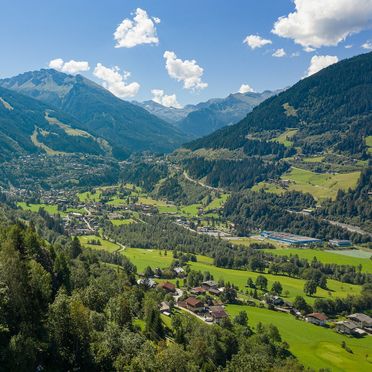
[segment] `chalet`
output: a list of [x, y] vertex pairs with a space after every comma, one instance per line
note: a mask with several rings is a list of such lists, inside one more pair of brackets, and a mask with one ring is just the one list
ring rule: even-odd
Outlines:
[[221, 293], [219, 289], [215, 288], [211, 288], [208, 290], [209, 294], [216, 296], [219, 296]]
[[168, 302], [164, 301], [162, 303], [161, 301], [160, 308], [160, 312], [165, 315], [168, 316], [170, 316], [171, 312], [170, 306]]
[[180, 276], [184, 276], [184, 269], [181, 267], [175, 267], [173, 270], [177, 276], [182, 277]]
[[224, 319], [228, 318], [228, 315], [222, 306], [211, 306], [209, 312], [214, 321], [217, 323], [221, 322]]
[[366, 332], [358, 327], [358, 325], [351, 321], [339, 321], [341, 322], [336, 322], [335, 326], [335, 330], [339, 333], [356, 336], [362, 336], [366, 334]]
[[191, 293], [197, 295], [201, 295], [206, 293], [206, 289], [205, 289], [202, 287], [196, 287], [191, 289]]
[[138, 285], [142, 285], [148, 287], [148, 288], [152, 288], [156, 286], [156, 282], [153, 279], [149, 278], [141, 278], [143, 279], [138, 279], [137, 282]]
[[158, 285], [159, 288], [161, 288], [167, 292], [171, 293], [175, 293], [176, 291], [176, 287], [173, 283], [167, 282], [163, 282]]
[[185, 302], [187, 309], [193, 312], [200, 312], [204, 310], [204, 303], [200, 300], [194, 297], [188, 297]]
[[208, 291], [212, 288], [217, 289], [218, 285], [217, 283], [211, 280], [207, 281], [205, 281], [202, 283], [202, 287]]
[[306, 317], [306, 321], [313, 324], [317, 325], [324, 326], [328, 318], [327, 317], [324, 313], [320, 313], [316, 313], [307, 314]]
[[350, 321], [354, 322], [358, 327], [363, 328], [372, 328], [372, 318], [362, 313], [356, 313], [348, 316], [347, 317]]

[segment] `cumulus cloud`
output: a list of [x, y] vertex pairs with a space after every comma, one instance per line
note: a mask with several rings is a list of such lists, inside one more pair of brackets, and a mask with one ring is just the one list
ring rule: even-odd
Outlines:
[[272, 44], [272, 41], [268, 39], [265, 39], [261, 37], [258, 35], [249, 35], [244, 39], [243, 43], [247, 44], [251, 49], [261, 48], [262, 47], [269, 44]]
[[280, 17], [275, 23], [272, 32], [279, 36], [292, 39], [298, 44], [306, 48], [307, 47], [319, 48], [323, 46], [334, 46], [352, 34], [359, 32], [364, 29], [371, 27], [372, 23], [372, 0], [366, 0], [294, 0], [295, 7], [295, 11], [283, 17]]
[[368, 50], [372, 50], [372, 42], [368, 41], [366, 42], [363, 44], [362, 43], [362, 48]]
[[50, 61], [48, 67], [65, 73], [72, 74], [76, 74], [81, 72], [88, 71], [90, 68], [89, 63], [86, 61], [79, 61], [71, 60], [67, 62], [64, 62], [62, 58], [58, 58]]
[[346, 47], [344, 48], [349, 49], [353, 47], [354, 46], [350, 44], [344, 46]]
[[155, 25], [160, 23], [160, 19], [156, 17], [150, 18], [146, 11], [140, 8], [137, 8], [133, 20], [127, 18], [123, 20], [114, 33], [114, 38], [116, 42], [115, 48], [131, 48], [137, 45], [144, 44], [158, 44], [159, 41]]
[[178, 58], [174, 52], [170, 51], [166, 51], [163, 55], [166, 61], [166, 69], [170, 77], [178, 81], [182, 81], [184, 89], [203, 89], [209, 86], [208, 84], [202, 81], [202, 76], [204, 71], [202, 67], [199, 66], [195, 60], [182, 60]]
[[175, 94], [169, 95], [165, 95], [164, 90], [158, 89], [152, 89], [151, 92], [153, 96], [152, 100], [157, 103], [163, 106], [168, 107], [178, 108], [182, 108], [182, 106], [178, 102]]
[[282, 48], [280, 48], [276, 50], [272, 55], [274, 57], [280, 58], [286, 56], [286, 53], [284, 49]]
[[242, 84], [239, 89], [239, 93], [243, 94], [246, 93], [250, 92], [254, 92], [254, 90], [250, 85], [246, 84]]
[[312, 75], [325, 68], [333, 64], [338, 62], [338, 57], [336, 56], [324, 55], [326, 56], [313, 56], [311, 59], [310, 64], [308, 68], [306, 77]]
[[140, 86], [137, 82], [133, 82], [129, 84], [125, 83], [130, 76], [129, 72], [120, 73], [120, 69], [116, 66], [112, 68], [106, 67], [100, 63], [98, 63], [95, 68], [93, 74], [99, 79], [103, 81], [102, 85], [112, 93], [116, 96], [120, 98], [126, 98], [135, 96], [138, 92]]

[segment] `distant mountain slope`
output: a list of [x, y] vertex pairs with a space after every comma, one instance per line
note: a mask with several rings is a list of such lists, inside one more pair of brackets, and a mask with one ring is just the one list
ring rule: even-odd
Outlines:
[[185, 118], [188, 114], [196, 109], [196, 106], [192, 105], [187, 105], [182, 108], [166, 107], [152, 100], [141, 102], [133, 101], [132, 103], [143, 108], [152, 114], [167, 122], [171, 124], [175, 124], [176, 122], [180, 121]]
[[86, 130], [95, 135], [103, 138], [111, 144], [113, 155], [119, 158], [125, 158], [132, 152], [148, 150], [158, 152], [166, 152], [174, 149], [189, 138], [177, 129], [155, 116], [150, 114], [145, 110], [131, 103], [121, 100], [100, 86], [80, 75], [72, 76], [49, 69], [40, 71], [28, 72], [9, 79], [0, 80], [0, 86], [10, 89], [37, 99], [73, 116], [81, 122]]
[[235, 124], [243, 118], [256, 106], [277, 92], [266, 91], [262, 93], [247, 93], [243, 94], [239, 93], [231, 94], [227, 97], [223, 99], [214, 99], [197, 105], [195, 110], [189, 113], [184, 119], [177, 123], [177, 125], [183, 132], [188, 133], [196, 137], [199, 137], [207, 135], [223, 127]]
[[38, 101], [15, 92], [0, 87], [0, 161], [7, 160], [20, 155], [25, 155], [40, 152], [46, 152], [50, 154], [77, 153], [100, 155], [110, 151], [109, 146], [101, 139], [95, 137], [83, 130], [81, 124], [76, 120]]
[[202, 148], [222, 148], [235, 149], [249, 144], [250, 139], [261, 139], [267, 140], [274, 139], [290, 128], [296, 129], [291, 139], [294, 147], [300, 148], [303, 153], [311, 154], [328, 150], [358, 155], [362, 156], [366, 152], [365, 137], [372, 134], [372, 53], [368, 53], [340, 62], [322, 70], [316, 74], [300, 81], [292, 87], [276, 96], [269, 98], [258, 106], [239, 123], [222, 129], [206, 137], [189, 143], [185, 147], [194, 150]]
[[261, 93], [247, 93], [243, 94], [239, 93], [230, 94], [228, 97], [224, 98], [211, 99], [205, 102], [200, 103], [196, 105], [188, 105], [180, 109], [169, 107], [165, 107], [153, 101], [146, 101], [142, 103], [137, 102], [133, 102], [155, 115], [168, 122], [173, 124], [183, 132], [195, 137], [201, 137], [225, 126], [235, 124], [246, 116], [253, 108], [266, 99], [279, 92], [265, 91]]

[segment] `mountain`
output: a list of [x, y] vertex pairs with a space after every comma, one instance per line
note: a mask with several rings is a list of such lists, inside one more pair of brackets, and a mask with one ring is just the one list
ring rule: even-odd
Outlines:
[[166, 107], [152, 100], [141, 102], [133, 101], [132, 103], [143, 108], [152, 114], [169, 123], [174, 124], [180, 121], [185, 118], [188, 114], [196, 109], [196, 105], [187, 105], [182, 108]]
[[176, 128], [168, 123], [151, 114], [146, 110], [126, 101], [121, 100], [102, 87], [80, 75], [72, 76], [50, 69], [43, 69], [39, 71], [28, 72], [8, 79], [0, 80], [0, 86], [34, 98], [58, 109], [70, 115], [82, 123], [84, 129], [94, 135], [105, 139], [112, 147], [112, 154], [118, 158], [125, 158], [132, 152], [144, 151], [167, 152], [174, 149], [189, 138]]
[[196, 105], [195, 109], [187, 115], [184, 119], [177, 123], [177, 125], [183, 132], [199, 137], [207, 135], [223, 127], [231, 125], [236, 123], [246, 116], [253, 108], [277, 92], [266, 91], [262, 93], [252, 93], [252, 92], [243, 94], [239, 93], [230, 94], [228, 97], [221, 99], [213, 99], [203, 103]]
[[223, 128], [206, 137], [194, 141], [186, 145], [187, 149], [196, 150], [202, 148], [217, 149], [226, 148], [232, 150], [244, 147], [248, 150], [251, 145], [257, 146], [257, 141], [275, 140], [291, 128], [292, 132], [292, 148], [298, 148], [303, 154], [312, 154], [325, 151], [341, 152], [359, 156], [365, 156], [366, 152], [365, 138], [372, 134], [372, 52], [351, 58], [330, 66], [311, 76], [301, 80], [292, 87], [279, 94], [268, 99], [259, 105], [238, 124]]
[[266, 99], [279, 92], [265, 91], [261, 93], [234, 93], [225, 98], [216, 98], [194, 105], [188, 105], [181, 109], [165, 107], [153, 101], [146, 101], [142, 103], [133, 102], [142, 107], [151, 113], [168, 122], [173, 124], [183, 132], [188, 134], [196, 138], [209, 134], [216, 130], [229, 125], [235, 124], [246, 116], [253, 108]]
[[19, 155], [25, 155], [40, 152], [45, 152], [52, 155], [66, 153], [80, 153], [96, 155], [101, 155], [110, 152], [110, 147], [103, 139], [95, 137], [83, 129], [83, 125], [73, 118], [34, 99], [25, 96], [16, 92], [6, 89], [0, 87], [0, 161], [7, 160]]

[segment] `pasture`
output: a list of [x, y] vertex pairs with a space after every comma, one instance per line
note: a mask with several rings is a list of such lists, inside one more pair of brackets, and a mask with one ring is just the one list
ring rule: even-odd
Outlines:
[[[372, 337], [368, 336], [362, 339], [352, 338], [338, 334], [333, 330], [313, 325], [300, 320], [296, 320], [293, 316], [286, 314], [272, 311], [255, 307], [236, 305], [227, 305], [227, 311], [232, 318], [239, 313], [239, 311], [245, 310], [248, 315], [248, 323], [252, 326], [256, 326], [259, 321], [265, 324], [271, 323], [277, 326], [283, 339], [290, 344], [290, 350], [305, 366], [313, 368], [317, 370], [321, 368], [328, 368], [334, 371], [370, 371], [372, 368]], [[353, 352], [349, 353], [341, 347], [342, 340], [346, 342]]]

